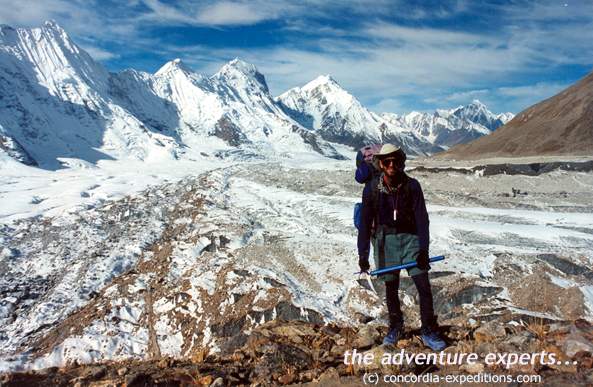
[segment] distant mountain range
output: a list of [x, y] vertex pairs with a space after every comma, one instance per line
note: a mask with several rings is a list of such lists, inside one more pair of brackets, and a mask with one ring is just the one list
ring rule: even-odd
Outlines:
[[360, 147], [369, 143], [392, 142], [402, 146], [411, 154], [429, 154], [441, 151], [453, 145], [466, 142], [490, 133], [503, 125], [513, 117], [512, 112], [496, 115], [492, 113], [479, 101], [475, 100], [468, 105], [449, 110], [438, 110], [432, 114], [415, 112], [400, 116], [392, 113], [377, 114], [370, 111], [329, 76], [321, 76], [300, 88], [294, 88], [281, 95], [276, 99], [286, 113], [303, 126], [318, 133], [327, 141]]
[[438, 110], [432, 114], [414, 112], [403, 116], [387, 113], [379, 115], [368, 110], [329, 76], [322, 76], [300, 88], [291, 89], [277, 98], [270, 94], [265, 78], [254, 66], [237, 59], [226, 64], [214, 76], [205, 76], [194, 72], [178, 59], [168, 62], [154, 74], [133, 70], [111, 73], [73, 42], [62, 28], [54, 22], [46, 22], [41, 28], [28, 29], [0, 25], [0, 151], [23, 163], [49, 169], [61, 168], [71, 158], [94, 162], [103, 159], [123, 159], [156, 160], [208, 154], [243, 156], [272, 154], [283, 156], [315, 152], [327, 157], [343, 158], [334, 144], [342, 144], [356, 148], [371, 142], [391, 142], [401, 145], [410, 155], [429, 155], [490, 133], [513, 117], [510, 113], [495, 115], [478, 101], [450, 110]]
[[530, 107], [519, 113], [502, 128], [491, 135], [480, 138], [468, 144], [461, 144], [438, 156], [443, 158], [466, 159], [478, 159], [498, 157], [539, 156], [545, 155], [556, 156], [593, 156], [593, 72], [581, 80], [552, 97]]

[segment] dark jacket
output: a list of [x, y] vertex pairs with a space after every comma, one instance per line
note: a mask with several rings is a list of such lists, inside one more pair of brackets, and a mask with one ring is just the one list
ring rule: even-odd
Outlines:
[[[418, 235], [420, 250], [428, 250], [429, 244], [429, 221], [423, 193], [419, 181], [404, 174], [402, 186], [395, 193], [389, 193], [383, 183], [383, 173], [369, 182], [363, 193], [363, 201], [361, 225], [358, 238], [359, 257], [368, 258], [371, 234], [374, 219], [378, 219], [378, 224], [395, 228], [400, 232], [405, 232]], [[397, 204], [397, 218], [394, 223], [393, 217], [394, 209]], [[375, 196], [377, 203], [373, 203], [373, 196]]]
[[[358, 154], [357, 156], [357, 164], [358, 166], [355, 173], [355, 180], [361, 184], [365, 184], [363, 191], [363, 197], [370, 194], [370, 184], [373, 178], [380, 175], [380, 172], [376, 170], [373, 166], [364, 161]], [[357, 241], [358, 251], [369, 251], [369, 238], [365, 238], [362, 232], [359, 230]], [[364, 202], [361, 210], [364, 211]]]

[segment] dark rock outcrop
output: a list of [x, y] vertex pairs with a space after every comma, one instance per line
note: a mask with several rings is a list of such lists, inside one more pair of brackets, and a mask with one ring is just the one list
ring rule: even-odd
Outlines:
[[[377, 345], [386, 331], [385, 327], [362, 326], [358, 328], [316, 324], [299, 321], [275, 320], [256, 327], [249, 337], [224, 354], [197, 353], [189, 359], [164, 358], [147, 361], [132, 360], [86, 365], [73, 364], [67, 367], [25, 372], [7, 373], [0, 375], [0, 383], [4, 386], [30, 386], [113, 385], [141, 386], [148, 385], [186, 386], [261, 385], [292, 385], [300, 383], [311, 386], [342, 385], [350, 386], [360, 385], [364, 372], [376, 372], [380, 375], [393, 373], [394, 367], [380, 363], [383, 354], [404, 352], [408, 354], [427, 353], [415, 331], [406, 331], [395, 347]], [[449, 353], [476, 353], [478, 357], [476, 364], [470, 365], [463, 362], [454, 365], [426, 364], [403, 364], [396, 368], [398, 373], [421, 375], [429, 371], [435, 375], [466, 374], [485, 372], [509, 375], [530, 375], [541, 378], [543, 385], [590, 385], [593, 380], [593, 326], [583, 320], [550, 324], [539, 323], [511, 324], [498, 320], [483, 324], [443, 327], [441, 333], [446, 339]], [[544, 351], [548, 354], [543, 365], [539, 360], [525, 364], [488, 364], [485, 360], [485, 352], [538, 354]], [[344, 363], [344, 352], [356, 349], [362, 354], [373, 353], [374, 361], [367, 365], [358, 364], [348, 365]], [[359, 341], [360, 337], [376, 330], [369, 340]], [[559, 361], [549, 362], [551, 353]]]

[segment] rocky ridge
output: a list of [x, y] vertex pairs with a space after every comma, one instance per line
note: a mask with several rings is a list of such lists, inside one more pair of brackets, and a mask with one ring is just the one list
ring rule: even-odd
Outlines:
[[[220, 353], [212, 354], [207, 351], [196, 352], [183, 358], [156, 357], [147, 361], [108, 362], [89, 365], [73, 364], [67, 367], [46, 369], [34, 372], [3, 374], [0, 379], [5, 386], [26, 386], [115, 385], [138, 386], [145, 385], [200, 386], [253, 385], [356, 386], [362, 383], [364, 373], [377, 373], [381, 375], [413, 374], [419, 377], [428, 373], [432, 378], [450, 375], [473, 375], [484, 373], [514, 377], [519, 375], [540, 378], [533, 381], [547, 385], [590, 385], [593, 381], [593, 325], [582, 320], [549, 324], [540, 321], [522, 322], [499, 320], [495, 322], [472, 322], [471, 326], [443, 326], [442, 332], [449, 345], [445, 352], [450, 354], [461, 353], [475, 353], [479, 356], [475, 364], [434, 365], [420, 364], [383, 365], [379, 360], [385, 353], [430, 354], [420, 343], [417, 331], [407, 331], [396, 346], [379, 345], [386, 331], [385, 327], [372, 324], [361, 325], [356, 328], [339, 326], [334, 324], [321, 325], [299, 321], [289, 321], [277, 319], [263, 324], [255, 328], [244, 343], [235, 345]], [[497, 364], [487, 364], [485, 358], [488, 353], [540, 354], [543, 350], [548, 355], [541, 361], [525, 364], [512, 360]], [[344, 353], [354, 349], [363, 354], [372, 353], [376, 360], [369, 364], [344, 364]], [[551, 363], [549, 354], [553, 354], [556, 361]], [[511, 381], [502, 385], [514, 385]]]

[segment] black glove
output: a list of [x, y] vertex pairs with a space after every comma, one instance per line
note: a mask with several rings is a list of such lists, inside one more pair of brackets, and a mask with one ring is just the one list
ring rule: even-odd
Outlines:
[[369, 272], [368, 271], [370, 267], [368, 259], [368, 257], [365, 257], [367, 258], [361, 256], [360, 258], [359, 256], [359, 266], [361, 273], [365, 272]]
[[420, 250], [416, 260], [417, 262], [417, 267], [422, 270], [427, 270], [427, 271], [431, 269], [431, 267], [429, 263], [429, 255], [427, 250]]

